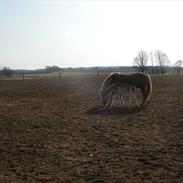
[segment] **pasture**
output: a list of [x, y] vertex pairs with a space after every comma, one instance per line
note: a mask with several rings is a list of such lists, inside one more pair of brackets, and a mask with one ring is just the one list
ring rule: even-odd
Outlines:
[[0, 182], [17, 183], [42, 183], [52, 183], [56, 182], [65, 183], [98, 183], [147, 182], [183, 182], [182, 172], [183, 168], [183, 80], [183, 76], [168, 75], [160, 76], [152, 76], [153, 88], [152, 97], [149, 104], [144, 108], [132, 106], [129, 108], [117, 106], [106, 110], [100, 110], [101, 106], [99, 93], [99, 89], [104, 76], [98, 77], [94, 76], [78, 76], [44, 79], [12, 80], [0, 80]]

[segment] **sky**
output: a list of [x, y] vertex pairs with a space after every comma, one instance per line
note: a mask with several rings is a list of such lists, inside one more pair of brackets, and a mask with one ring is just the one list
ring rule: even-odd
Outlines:
[[60, 67], [74, 67], [97, 66], [129, 66], [133, 65], [133, 60], [137, 55], [138, 51], [143, 50], [149, 53], [150, 51], [161, 50], [167, 54], [172, 64], [178, 60], [183, 58], [183, 5], [183, 1], [131, 1], [107, 1], [103, 0], [99, 1], [73, 1], [25, 0], [0, 0], [0, 67], [8, 66], [13, 69], [31, 69], [42, 68], [48, 65], [56, 65]]

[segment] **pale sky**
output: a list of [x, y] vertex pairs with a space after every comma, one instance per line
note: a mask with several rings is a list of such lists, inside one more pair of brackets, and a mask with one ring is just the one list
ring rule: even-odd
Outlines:
[[28, 69], [42, 68], [48, 65], [56, 65], [60, 67], [104, 66], [113, 66], [132, 65], [134, 58], [140, 50], [144, 50], [148, 52], [159, 49], [166, 53], [172, 63], [183, 58], [183, 1], [103, 1], [66, 1], [20, 0], [0, 0], [0, 67], [5, 66], [15, 69], [19, 68]]

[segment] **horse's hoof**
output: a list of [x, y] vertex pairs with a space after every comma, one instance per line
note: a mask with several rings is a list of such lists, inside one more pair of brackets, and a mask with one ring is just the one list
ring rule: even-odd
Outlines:
[[101, 109], [100, 107], [100, 111], [102, 111], [106, 109], [106, 107], [102, 107]]

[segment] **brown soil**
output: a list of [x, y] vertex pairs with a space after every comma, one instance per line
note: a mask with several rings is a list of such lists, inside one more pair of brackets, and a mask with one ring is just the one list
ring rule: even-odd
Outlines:
[[94, 77], [68, 77], [57, 79], [52, 79], [15, 81], [0, 81], [0, 182], [9, 183], [37, 183], [41, 182], [48, 183], [60, 182], [61, 183], [119, 183], [132, 182], [136, 183], [141, 182], [176, 182], [183, 182], [183, 109], [183, 76], [153, 76], [153, 93], [150, 103], [145, 108], [132, 106], [129, 109], [125, 107], [115, 106], [111, 109], [105, 110], [101, 110], [99, 91], [100, 85], [104, 77], [98, 78]]

